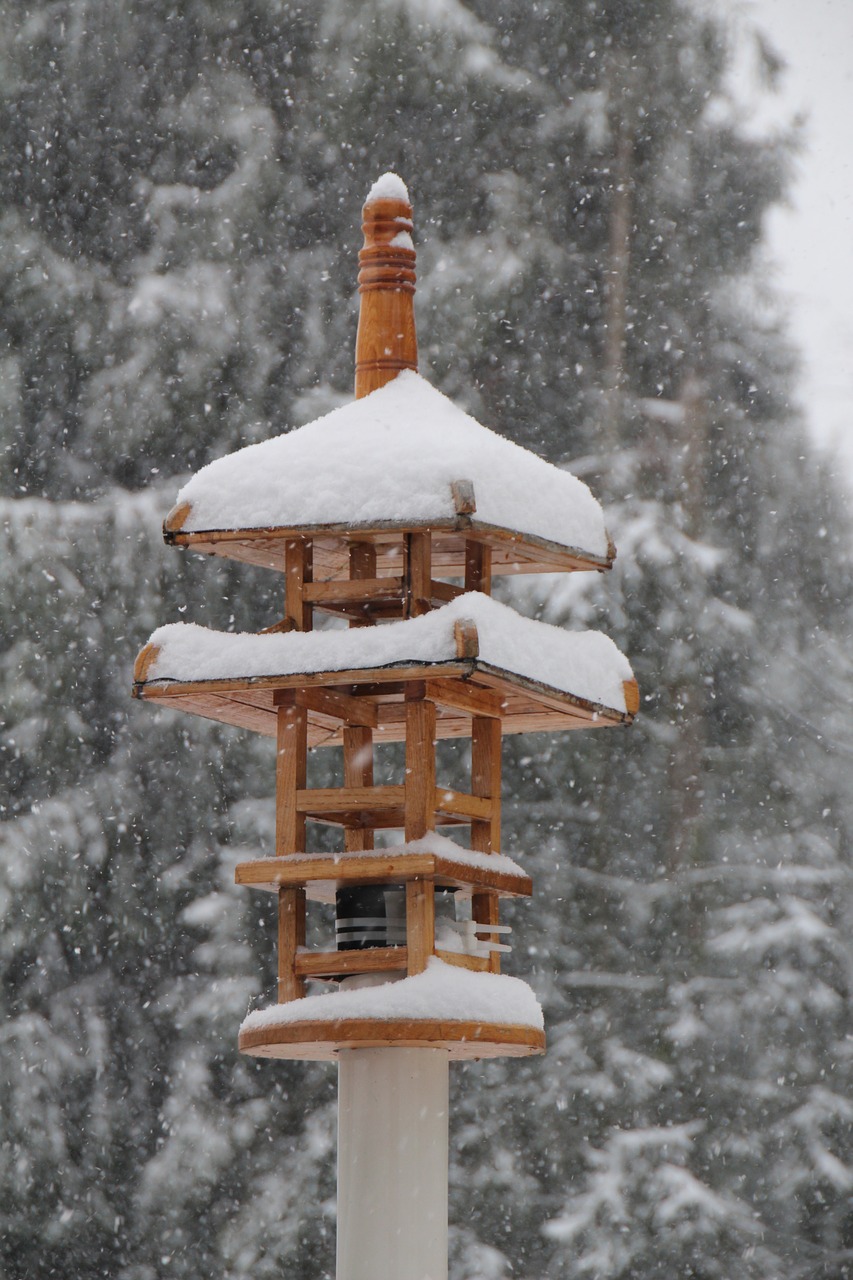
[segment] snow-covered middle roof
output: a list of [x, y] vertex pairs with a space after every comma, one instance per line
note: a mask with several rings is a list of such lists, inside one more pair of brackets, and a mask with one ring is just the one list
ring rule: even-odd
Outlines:
[[181, 535], [211, 531], [384, 525], [415, 526], [455, 519], [457, 512], [451, 486], [460, 481], [473, 482], [477, 524], [535, 536], [607, 561], [611, 551], [600, 505], [580, 480], [476, 422], [414, 371], [403, 371], [384, 387], [295, 430], [214, 461], [197, 473], [179, 492], [176, 509], [190, 507], [180, 525]]

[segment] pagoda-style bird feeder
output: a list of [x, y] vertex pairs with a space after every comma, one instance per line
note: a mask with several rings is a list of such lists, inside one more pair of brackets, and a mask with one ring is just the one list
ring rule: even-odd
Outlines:
[[[510, 949], [498, 914], [501, 898], [530, 896], [532, 882], [520, 866], [500, 851], [501, 735], [629, 724], [639, 699], [629, 665], [609, 639], [597, 633], [573, 634], [527, 619], [489, 597], [493, 575], [609, 569], [614, 555], [597, 502], [579, 480], [477, 424], [418, 375], [413, 303], [415, 283], [412, 211], [402, 180], [388, 173], [375, 184], [364, 207], [355, 401], [302, 428], [211, 463], [189, 481], [164, 525], [167, 543], [284, 572], [283, 616], [258, 635], [216, 633], [192, 624], [171, 624], [156, 631], [136, 661], [134, 696], [266, 734], [276, 740], [276, 855], [237, 865], [236, 882], [278, 896], [278, 1002], [245, 1018], [239, 1048], [250, 1055], [340, 1060], [338, 1280], [439, 1280], [447, 1268], [447, 1065], [450, 1059], [529, 1055], [545, 1051], [541, 1010], [526, 983], [500, 974], [501, 954]], [[447, 738], [471, 739], [468, 790], [444, 785], [436, 767], [436, 743]], [[335, 905], [335, 945], [306, 948], [306, 903]], [[309, 756], [322, 746], [342, 749], [341, 784], [318, 787], [309, 782]], [[385, 742], [405, 743], [405, 774], [393, 782], [374, 782], [375, 748]], [[341, 846], [336, 853], [311, 852], [309, 835], [317, 823], [341, 828]], [[306, 994], [307, 981], [325, 984], [324, 994]], [[469, 836], [466, 845], [447, 838], [458, 827]], [[339, 621], [314, 631], [320, 617]]]

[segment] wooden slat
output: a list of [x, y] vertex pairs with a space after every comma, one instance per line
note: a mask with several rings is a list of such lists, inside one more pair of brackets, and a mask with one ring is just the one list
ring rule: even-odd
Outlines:
[[407, 973], [412, 976], [425, 970], [429, 958], [434, 953], [435, 919], [434, 885], [432, 881], [425, 879], [414, 879], [407, 882], [406, 889], [407, 948], [408, 954]]
[[356, 973], [370, 973], [406, 969], [408, 961], [407, 947], [367, 948], [361, 950], [321, 952], [300, 952], [295, 959], [296, 973], [305, 977], [319, 977], [344, 975]]
[[469, 681], [458, 681], [439, 679], [426, 682], [426, 693], [429, 698], [440, 705], [455, 708], [473, 716], [489, 716], [500, 718], [503, 711], [503, 698], [491, 690], [480, 687]]
[[464, 660], [416, 664], [404, 666], [348, 669], [310, 673], [305, 672], [288, 675], [275, 675], [190, 681], [157, 680], [134, 688], [134, 695], [141, 697], [155, 696], [166, 699], [197, 691], [214, 693], [257, 688], [281, 689], [322, 686], [368, 686], [384, 684], [399, 685], [401, 681], [422, 680], [436, 676], [446, 677], [470, 675], [475, 669], [473, 661]]
[[406, 701], [406, 724], [405, 837], [407, 842], [422, 838], [429, 830], [434, 829], [435, 760], [436, 712], [434, 703], [424, 698], [411, 698]]
[[488, 854], [500, 850], [501, 794], [501, 723], [499, 719], [477, 716], [472, 719], [472, 795], [491, 799], [491, 812], [488, 820], [474, 820], [471, 825], [471, 849]]
[[293, 697], [286, 701], [287, 695], [283, 693], [277, 709], [276, 802], [276, 852], [279, 856], [305, 851], [305, 818], [298, 805], [298, 798], [306, 786], [307, 762], [307, 713], [305, 708], [297, 705]]
[[346, 724], [374, 728], [378, 722], [376, 704], [370, 700], [359, 698], [322, 688], [300, 689], [295, 694], [297, 704], [311, 711], [335, 718]]
[[283, 1003], [301, 998], [305, 993], [305, 982], [295, 969], [297, 950], [305, 945], [306, 929], [306, 897], [304, 887], [281, 887], [278, 894], [278, 1002]]
[[[472, 897], [472, 916], [473, 920], [486, 926], [499, 924], [499, 901], [498, 896], [490, 892], [475, 892]], [[500, 972], [500, 953], [492, 951], [489, 958], [489, 971], [496, 973]], [[487, 929], [478, 932], [477, 936], [486, 941], [500, 941], [500, 934], [490, 935]]]
[[287, 540], [285, 544], [285, 619], [289, 629], [309, 632], [312, 628], [312, 610], [305, 598], [304, 591], [305, 585], [311, 582], [313, 567], [313, 547], [309, 538]]
[[450, 602], [464, 593], [464, 588], [459, 587], [452, 584], [439, 581], [433, 579], [430, 585], [430, 596], [433, 603], [437, 602], [440, 604]]
[[493, 803], [491, 799], [472, 795], [441, 786], [436, 786], [434, 792], [434, 807], [438, 813], [451, 815], [468, 820], [473, 819], [484, 821], [491, 821]]
[[313, 882], [360, 884], [403, 882], [412, 878], [432, 878], [438, 883], [451, 886], [490, 888], [502, 896], [531, 896], [533, 882], [523, 873], [511, 874], [488, 868], [468, 866], [431, 854], [384, 857], [377, 854], [359, 857], [357, 850], [352, 854], [318, 854], [309, 858], [265, 858], [239, 863], [235, 869], [235, 882], [245, 887], [276, 891], [280, 884], [303, 885]]
[[[345, 726], [343, 730], [343, 746], [344, 784], [346, 788], [372, 788], [374, 779], [373, 740], [371, 728], [359, 726]], [[347, 852], [364, 851], [374, 848], [373, 832], [366, 829], [349, 829], [345, 829], [345, 848]], [[375, 715], [375, 703], [373, 709]]]

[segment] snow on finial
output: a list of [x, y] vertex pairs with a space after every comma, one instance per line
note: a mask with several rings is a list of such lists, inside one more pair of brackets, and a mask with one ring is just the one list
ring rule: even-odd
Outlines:
[[395, 199], [409, 202], [409, 196], [405, 183], [397, 174], [389, 171], [385, 173], [376, 180], [368, 193], [365, 204], [384, 199]]

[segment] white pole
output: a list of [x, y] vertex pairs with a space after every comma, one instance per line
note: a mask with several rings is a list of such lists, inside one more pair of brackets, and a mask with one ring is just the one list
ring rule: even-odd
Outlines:
[[339, 1057], [337, 1240], [337, 1280], [447, 1280], [447, 1234], [449, 1054], [441, 1049], [382, 1048], [345, 1050]]

